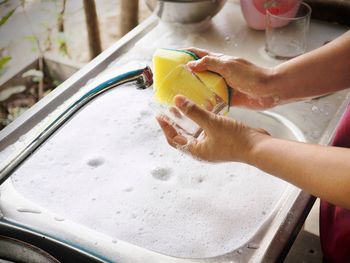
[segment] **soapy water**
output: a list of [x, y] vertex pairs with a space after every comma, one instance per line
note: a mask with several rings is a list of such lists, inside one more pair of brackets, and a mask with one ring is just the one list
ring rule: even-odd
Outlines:
[[158, 167], [154, 169], [151, 172], [152, 175], [155, 179], [163, 181], [168, 181], [170, 179], [172, 171], [171, 172], [171, 168], [162, 167]]
[[87, 164], [88, 166], [96, 168], [97, 167], [103, 165], [104, 161], [105, 161], [103, 157], [93, 157], [95, 158], [90, 158], [87, 162]]
[[[150, 249], [174, 256], [187, 257], [207, 257], [219, 255], [235, 250], [250, 239], [271, 212], [286, 188], [287, 184], [250, 166], [238, 163], [213, 164], [199, 161], [169, 146], [153, 115], [148, 102], [152, 94], [152, 90], [137, 90], [131, 86], [112, 90], [85, 107], [24, 163], [18, 169], [12, 177], [15, 188], [27, 198], [67, 220], [71, 220], [116, 238]], [[30, 185], [33, 180], [42, 184], [40, 188]], [[48, 155], [53, 161], [47, 163]], [[108, 138], [103, 135], [110, 134]]]

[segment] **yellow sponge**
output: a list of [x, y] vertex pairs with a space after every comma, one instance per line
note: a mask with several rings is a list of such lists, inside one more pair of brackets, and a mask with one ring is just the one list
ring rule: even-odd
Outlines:
[[194, 73], [187, 69], [185, 66], [189, 61], [197, 59], [196, 55], [190, 52], [178, 50], [158, 49], [153, 56], [155, 97], [162, 104], [172, 105], [174, 96], [181, 94], [187, 97], [199, 105], [208, 109], [216, 104], [215, 96], [213, 92], [220, 97], [224, 101], [228, 104], [228, 90], [224, 79], [220, 76], [214, 73], [206, 71], [207, 72]]

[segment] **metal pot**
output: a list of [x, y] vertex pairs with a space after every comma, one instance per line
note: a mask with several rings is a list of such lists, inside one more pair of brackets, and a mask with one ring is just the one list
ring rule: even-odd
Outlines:
[[215, 16], [219, 12], [226, 2], [228, 0], [145, 0], [148, 7], [163, 21], [171, 23], [192, 24], [201, 22], [209, 19]]

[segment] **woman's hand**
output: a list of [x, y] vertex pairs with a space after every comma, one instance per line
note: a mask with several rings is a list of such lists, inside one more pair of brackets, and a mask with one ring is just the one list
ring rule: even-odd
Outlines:
[[235, 90], [231, 103], [234, 106], [238, 106], [256, 109], [263, 109], [286, 103], [320, 96], [344, 89], [350, 87], [350, 30], [340, 37], [325, 45], [317, 49], [287, 61], [273, 68], [261, 68], [243, 59], [236, 58], [222, 55], [195, 48], [186, 49], [198, 55], [201, 59], [189, 62], [188, 67], [195, 72], [208, 70], [217, 73], [225, 78], [228, 85]]
[[198, 138], [188, 138], [178, 133], [174, 127], [162, 116], [156, 117], [166, 137], [169, 144], [174, 147], [184, 151], [199, 159], [213, 162], [236, 161], [250, 163], [251, 154], [256, 144], [260, 141], [269, 136], [267, 132], [263, 130], [259, 130], [248, 127], [241, 123], [227, 117], [216, 115], [199, 107], [183, 96], [177, 95], [174, 100], [176, 107], [184, 113], [188, 117], [198, 124], [205, 132]]
[[273, 69], [261, 68], [243, 59], [223, 55], [196, 48], [190, 48], [186, 50], [196, 53], [196, 55], [202, 59], [195, 61], [188, 62], [187, 66], [194, 72], [206, 71], [207, 70], [217, 73], [225, 79], [228, 85], [235, 90], [232, 98], [231, 105], [244, 107], [254, 109], [264, 109], [273, 107], [279, 104], [281, 100], [278, 93], [271, 85], [271, 81], [274, 75]]

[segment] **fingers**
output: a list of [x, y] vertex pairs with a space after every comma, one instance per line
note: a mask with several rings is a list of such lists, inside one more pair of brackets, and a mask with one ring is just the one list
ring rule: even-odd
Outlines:
[[174, 101], [175, 105], [188, 117], [198, 124], [199, 126], [208, 131], [209, 127], [209, 120], [212, 118], [211, 113], [201, 108], [191, 101], [189, 100], [185, 97], [181, 95], [177, 95], [176, 97], [175, 95]]
[[191, 61], [187, 63], [187, 67], [196, 72], [205, 71], [209, 70], [210, 71], [215, 72], [221, 75], [225, 74], [224, 73], [225, 67], [225, 62], [218, 57], [214, 56], [207, 55], [198, 60], [194, 61]]
[[192, 47], [188, 48], [183, 49], [190, 52], [191, 52], [195, 54], [200, 58], [201, 58], [208, 55], [210, 52], [206, 50], [198, 48]]
[[175, 128], [170, 124], [168, 122], [163, 116], [157, 116], [156, 118], [159, 124], [165, 135], [168, 142], [172, 147], [176, 148], [179, 146], [183, 146], [187, 144], [187, 139], [183, 136], [178, 134]]
[[221, 53], [217, 53], [211, 52], [207, 50], [194, 47], [189, 47], [191, 48], [185, 48], [184, 50], [194, 53], [200, 58], [201, 58], [208, 55], [210, 56], [219, 57], [224, 55]]

